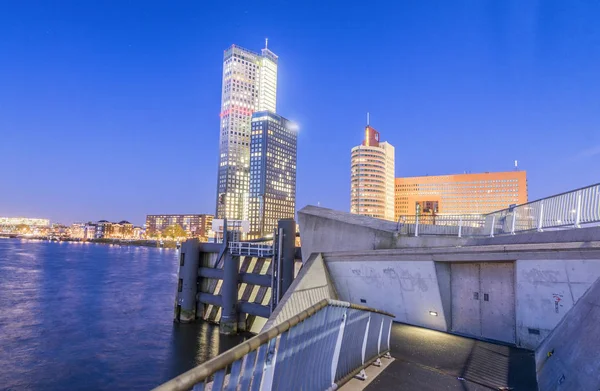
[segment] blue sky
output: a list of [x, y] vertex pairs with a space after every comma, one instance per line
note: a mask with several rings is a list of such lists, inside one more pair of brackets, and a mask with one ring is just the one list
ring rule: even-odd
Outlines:
[[367, 111], [371, 112], [371, 123], [396, 149], [396, 176], [511, 170], [515, 159], [528, 174], [530, 200], [600, 181], [600, 30], [598, 1], [319, 1], [238, 2], [204, 1], [0, 1], [0, 211], [0, 215], [42, 217], [64, 222], [106, 219], [141, 223], [149, 213], [214, 213], [223, 50], [233, 43], [258, 51], [269, 36], [269, 48], [279, 55], [278, 113], [299, 123], [297, 208], [313, 204], [344, 210], [349, 209], [349, 150], [361, 141]]

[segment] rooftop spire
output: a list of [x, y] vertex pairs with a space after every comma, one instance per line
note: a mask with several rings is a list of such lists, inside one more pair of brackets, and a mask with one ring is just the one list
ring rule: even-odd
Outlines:
[[265, 49], [268, 49], [268, 38], [265, 38]]
[[367, 126], [370, 126], [370, 114], [371, 113], [367, 112]]

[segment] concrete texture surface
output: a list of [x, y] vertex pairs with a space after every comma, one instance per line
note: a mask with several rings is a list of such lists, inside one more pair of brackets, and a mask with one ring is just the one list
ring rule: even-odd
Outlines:
[[535, 353], [539, 391], [578, 390], [600, 390], [600, 362], [598, 358], [600, 347], [600, 278], [593, 283], [593, 284], [540, 346]]
[[287, 320], [313, 305], [324, 299], [338, 299], [338, 296], [330, 279], [329, 273], [320, 254], [313, 254], [300, 271], [288, 290], [284, 295], [275, 310], [271, 315], [264, 326], [263, 331], [268, 329]]
[[353, 378], [341, 387], [340, 390], [345, 391], [362, 391], [370, 384], [394, 361], [394, 358], [389, 358], [381, 357], [381, 366], [379, 367], [371, 365], [364, 369], [367, 377], [365, 380], [361, 380], [355, 377]]
[[398, 234], [395, 222], [357, 215], [314, 206], [306, 206], [298, 212], [298, 217], [302, 242], [302, 251], [303, 261], [307, 260], [311, 253], [346, 250], [365, 250], [416, 247], [428, 247], [451, 246], [466, 244], [468, 240], [455, 237], [443, 237], [439, 236], [419, 237], [402, 236]]
[[[393, 313], [398, 321], [442, 331], [452, 331], [452, 307], [453, 293], [449, 285], [453, 277], [447, 266], [451, 262], [410, 261], [410, 256], [405, 254], [397, 257], [377, 251], [358, 254], [324, 253], [327, 268], [340, 299], [377, 308]], [[594, 279], [600, 277], [600, 253], [598, 259], [528, 260], [515, 260], [515, 281], [513, 302], [515, 317], [516, 345], [533, 351], [558, 323], [592, 283]], [[581, 251], [563, 252], [554, 252], [564, 258], [581, 256]], [[501, 258], [495, 262], [488, 259], [488, 263], [507, 262]], [[527, 257], [529, 252], [521, 252], [518, 256]], [[430, 316], [429, 311], [437, 312], [438, 316]], [[463, 259], [460, 253], [455, 260]], [[488, 338], [494, 338], [490, 335], [482, 336]]]
[[365, 389], [370, 391], [381, 390], [413, 390], [418, 391], [457, 390], [498, 390], [502, 388], [516, 390], [537, 390], [533, 352], [525, 350], [471, 339], [403, 324], [397, 323], [393, 325], [391, 339], [391, 354], [395, 360]]
[[600, 227], [588, 227], [586, 228], [554, 230], [552, 231], [519, 233], [514, 235], [504, 235], [492, 237], [473, 238], [469, 240], [469, 245], [489, 245], [512, 244], [554, 243], [577, 242], [588, 242], [600, 240]]

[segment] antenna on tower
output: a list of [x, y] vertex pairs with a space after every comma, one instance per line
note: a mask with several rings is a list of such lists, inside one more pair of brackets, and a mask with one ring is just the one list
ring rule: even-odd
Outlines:
[[367, 126], [370, 126], [370, 114], [371, 113], [367, 112]]
[[518, 160], [515, 160], [514, 163], [515, 167], [515, 171], [518, 171]]
[[269, 48], [268, 47], [268, 38], [265, 38], [265, 49]]

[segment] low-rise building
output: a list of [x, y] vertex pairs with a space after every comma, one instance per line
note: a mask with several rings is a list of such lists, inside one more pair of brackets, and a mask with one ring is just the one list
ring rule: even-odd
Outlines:
[[478, 214], [486, 214], [518, 204], [526, 203], [528, 198], [526, 171], [510, 171], [508, 172], [489, 172], [481, 173], [395, 178], [395, 209], [396, 221], [401, 216], [420, 214], [451, 215]]
[[74, 223], [70, 226], [69, 235], [71, 238], [76, 239], [83, 240], [85, 235], [85, 224], [81, 223]]
[[164, 214], [162, 215], [147, 215], [146, 220], [146, 235], [152, 237], [159, 237], [166, 228], [175, 225], [179, 225], [186, 233], [188, 237], [197, 238], [201, 241], [208, 242], [210, 238], [214, 237], [212, 230], [213, 215], [203, 214]]

